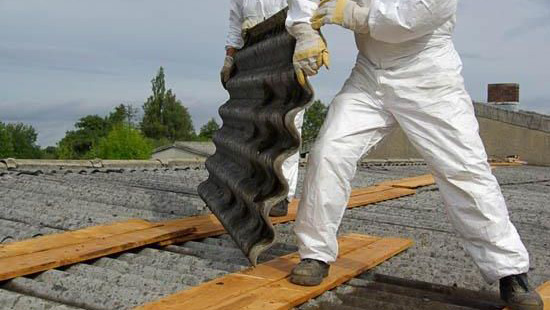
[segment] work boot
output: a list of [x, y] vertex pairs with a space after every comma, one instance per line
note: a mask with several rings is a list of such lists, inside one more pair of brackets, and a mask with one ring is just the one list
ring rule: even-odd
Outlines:
[[500, 279], [500, 293], [501, 297], [508, 305], [511, 310], [543, 310], [543, 302], [539, 294], [530, 287], [528, 283], [527, 274], [524, 274], [508, 276]]
[[328, 276], [330, 265], [321, 261], [313, 259], [303, 259], [292, 271], [290, 278], [290, 281], [295, 284], [303, 286], [316, 286], [321, 284], [324, 278]]
[[269, 215], [272, 217], [279, 217], [286, 216], [288, 213], [288, 205], [289, 203], [287, 199], [284, 199], [284, 200], [275, 205], [270, 211]]

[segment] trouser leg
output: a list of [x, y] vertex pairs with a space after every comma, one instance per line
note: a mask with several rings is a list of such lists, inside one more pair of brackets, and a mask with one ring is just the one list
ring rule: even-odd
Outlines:
[[529, 256], [514, 225], [511, 223], [504, 199], [496, 179], [491, 172], [484, 146], [479, 136], [478, 127], [470, 97], [464, 89], [462, 82], [457, 82], [455, 87], [450, 92], [448, 86], [438, 89], [432, 93], [428, 92], [422, 93], [424, 100], [420, 100], [418, 93], [408, 98], [395, 98], [394, 104], [390, 110], [411, 141], [418, 149], [432, 170], [444, 201], [448, 215], [458, 234], [462, 237], [465, 249], [469, 253], [487, 281], [491, 283], [505, 276], [527, 272], [529, 268]]
[[[301, 152], [297, 152], [283, 162], [282, 170], [289, 187], [289, 192], [287, 198], [289, 202], [295, 197], [298, 180], [300, 154]], [[299, 134], [301, 135], [303, 126], [304, 116], [305, 111], [300, 111], [295, 118], [295, 126]]]
[[302, 259], [310, 258], [330, 263], [336, 260], [338, 253], [337, 232], [344, 213], [351, 190], [350, 183], [355, 174], [358, 161], [365, 152], [381, 140], [386, 134], [390, 132], [395, 122], [391, 115], [383, 111], [380, 104], [366, 94], [348, 83], [331, 104], [327, 117], [316, 142], [310, 152], [303, 194], [299, 206], [295, 228], [299, 246], [299, 251]]

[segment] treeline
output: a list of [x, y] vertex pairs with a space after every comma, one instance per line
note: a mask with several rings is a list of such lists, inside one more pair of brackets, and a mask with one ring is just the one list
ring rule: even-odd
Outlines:
[[219, 126], [213, 118], [202, 127], [198, 136], [195, 132], [190, 113], [187, 109], [171, 90], [166, 87], [164, 70], [162, 66], [152, 81], [152, 94], [143, 105], [143, 118], [138, 121], [138, 110], [132, 106], [122, 104], [118, 106], [106, 117], [91, 115], [81, 118], [75, 125], [75, 130], [67, 132], [64, 138], [58, 143], [57, 150], [58, 159], [87, 159], [92, 158], [115, 159], [149, 159], [154, 148], [172, 143], [176, 141], [209, 141]]
[[[91, 159], [95, 158], [110, 159], [150, 159], [153, 149], [178, 141], [208, 141], [212, 139], [213, 134], [220, 128], [214, 118], [200, 128], [199, 134], [195, 132], [191, 116], [188, 110], [176, 96], [171, 89], [166, 88], [164, 69], [161, 67], [152, 81], [152, 94], [142, 106], [143, 118], [139, 118], [140, 113], [138, 109], [130, 105], [121, 104], [115, 107], [107, 116], [89, 115], [80, 118], [74, 125], [75, 129], [67, 132], [55, 147], [51, 146], [43, 149], [36, 145], [37, 133], [32, 126], [21, 124], [4, 124], [0, 122], [0, 158], [51, 159]], [[315, 138], [325, 118], [327, 111], [327, 107], [317, 100], [307, 109], [303, 129], [303, 140], [311, 140]]]

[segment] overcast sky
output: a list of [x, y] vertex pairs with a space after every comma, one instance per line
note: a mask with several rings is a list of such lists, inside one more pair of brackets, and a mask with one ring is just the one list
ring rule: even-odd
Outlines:
[[[164, 65], [168, 84], [191, 112], [196, 130], [217, 113], [217, 107], [227, 99], [227, 95], [219, 84], [219, 70], [223, 59], [229, 0], [86, 0], [0, 0], [0, 121], [31, 123], [39, 132], [39, 145], [54, 145], [73, 125], [78, 118], [88, 114], [106, 115], [116, 104], [129, 103], [141, 107], [150, 92], [150, 81], [159, 67]], [[521, 84], [522, 108], [550, 114], [550, 0], [461, 0], [455, 39], [456, 46], [463, 58], [466, 84], [474, 100], [486, 101], [486, 85], [490, 83], [517, 82]], [[350, 73], [357, 53], [350, 33], [336, 27], [329, 27], [325, 30], [332, 56], [332, 68], [313, 79], [318, 98], [328, 103]]]

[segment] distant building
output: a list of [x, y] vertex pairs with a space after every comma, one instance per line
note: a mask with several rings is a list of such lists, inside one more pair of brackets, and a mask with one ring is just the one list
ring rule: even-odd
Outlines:
[[173, 144], [157, 148], [153, 152], [152, 159], [157, 159], [164, 160], [173, 159], [193, 161], [203, 161], [215, 153], [215, 146], [213, 142], [190, 142], [186, 141], [184, 142], [176, 142]]

